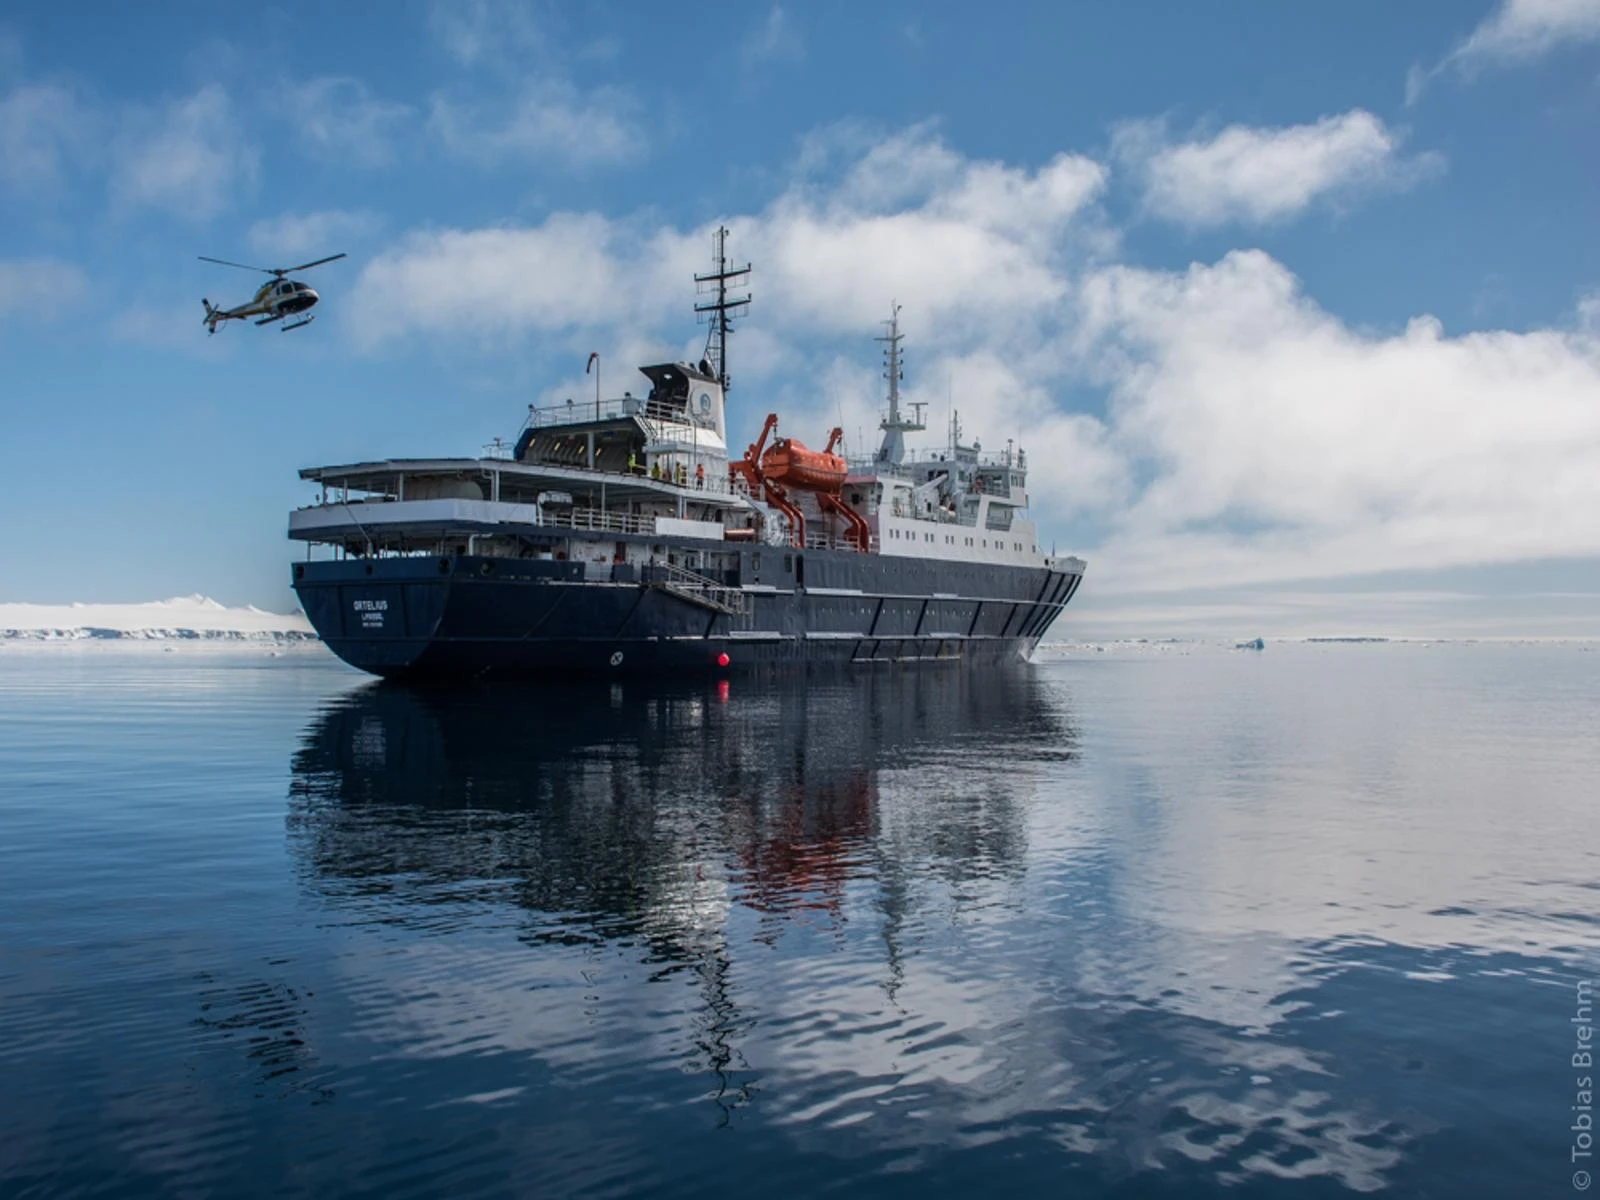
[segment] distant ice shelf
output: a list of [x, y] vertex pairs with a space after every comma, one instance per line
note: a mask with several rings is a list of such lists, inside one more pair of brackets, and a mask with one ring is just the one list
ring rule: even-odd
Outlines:
[[169, 640], [240, 641], [312, 641], [317, 637], [301, 613], [283, 614], [267, 612], [254, 607], [230, 608], [199, 594], [146, 603], [48, 605], [0, 603], [0, 641]]

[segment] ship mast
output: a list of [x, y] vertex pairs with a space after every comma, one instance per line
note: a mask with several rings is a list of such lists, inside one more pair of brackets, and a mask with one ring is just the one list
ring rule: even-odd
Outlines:
[[925, 426], [921, 419], [921, 403], [913, 402], [911, 406], [916, 412], [912, 418], [901, 418], [899, 386], [903, 379], [900, 344], [905, 336], [898, 331], [899, 304], [893, 303], [891, 318], [885, 322], [889, 329], [888, 335], [874, 339], [885, 344], [885, 376], [888, 381], [888, 412], [880, 424], [884, 437], [877, 455], [877, 461], [893, 465], [903, 461], [905, 450], [903, 433], [923, 430]]
[[714, 236], [716, 271], [695, 276], [698, 293], [712, 298], [695, 305], [696, 314], [705, 318], [709, 324], [706, 358], [725, 395], [732, 383], [727, 370], [727, 337], [733, 330], [732, 319], [750, 304], [752, 296], [747, 292], [741, 296], [729, 296], [729, 283], [737, 285], [746, 282], [751, 271], [750, 263], [740, 267], [730, 267], [726, 255], [727, 228], [720, 225]]

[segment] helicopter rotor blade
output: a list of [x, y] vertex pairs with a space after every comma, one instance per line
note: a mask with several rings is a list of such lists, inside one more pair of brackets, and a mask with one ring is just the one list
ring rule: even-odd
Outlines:
[[284, 272], [262, 267], [244, 264], [203, 256], [198, 256], [200, 260], [231, 267], [281, 276]]
[[285, 269], [282, 273], [291, 273], [305, 270], [320, 265], [345, 258], [347, 254], [341, 253]]

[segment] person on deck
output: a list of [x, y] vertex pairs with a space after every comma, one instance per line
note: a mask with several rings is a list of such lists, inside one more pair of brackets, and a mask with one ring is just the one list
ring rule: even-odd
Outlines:
[[705, 482], [705, 471], [703, 462], [696, 465], [695, 473], [696, 487], [699, 490], [704, 490]]

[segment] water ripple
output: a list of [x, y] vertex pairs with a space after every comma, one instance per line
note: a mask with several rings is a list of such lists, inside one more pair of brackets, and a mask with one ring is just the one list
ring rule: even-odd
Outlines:
[[31, 658], [0, 676], [0, 1072], [7, 1080], [0, 1192], [22, 1194], [698, 1195], [755, 1176], [786, 1192], [1254, 1195], [1348, 1192], [1504, 1197], [1561, 1185], [1576, 981], [1594, 975], [1600, 847], [1576, 835], [1600, 757], [1600, 680], [1560, 648], [1390, 649], [1115, 661], [1108, 656], [984, 679], [934, 672], [779, 688], [417, 691], [362, 684], [316, 660]]

